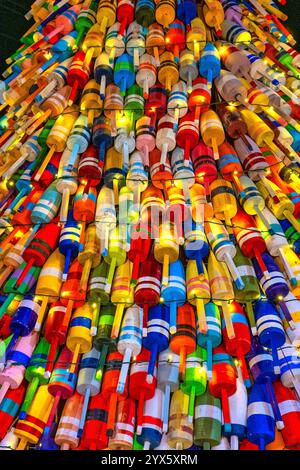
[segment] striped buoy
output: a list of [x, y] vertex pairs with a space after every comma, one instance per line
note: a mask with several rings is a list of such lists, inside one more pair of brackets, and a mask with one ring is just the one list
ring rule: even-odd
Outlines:
[[185, 271], [182, 262], [179, 260], [169, 264], [169, 274], [168, 281], [167, 285], [162, 287], [161, 294], [163, 301], [170, 309], [170, 330], [173, 334], [176, 330], [176, 322], [177, 306], [184, 305], [186, 298]]
[[144, 446], [144, 450], [155, 449], [160, 443], [162, 435], [162, 428], [163, 424], [162, 417], [162, 412], [163, 392], [158, 388], [156, 388], [154, 396], [150, 399], [145, 401], [143, 413], [142, 424], [142, 430], [141, 434], [137, 436], [138, 442]]
[[123, 360], [117, 388], [117, 393], [123, 393], [128, 372], [130, 365], [131, 358], [140, 354], [142, 347], [142, 309], [134, 304], [133, 306], [128, 308], [124, 316], [121, 329], [118, 340], [117, 347], [119, 353], [123, 355]]
[[173, 353], [170, 348], [163, 350], [159, 355], [157, 377], [157, 386], [164, 392], [163, 399], [163, 431], [165, 434], [168, 430], [169, 420], [169, 412], [171, 391], [172, 392], [176, 391], [179, 387], [179, 356]]
[[232, 358], [226, 352], [222, 346], [219, 346], [213, 350], [213, 357], [212, 378], [209, 383], [209, 392], [216, 397], [221, 399], [224, 423], [224, 432], [231, 432], [231, 423], [229, 403], [228, 399], [236, 392], [236, 370], [233, 364]]
[[251, 35], [245, 28], [240, 25], [227, 19], [223, 21], [222, 26], [222, 39], [223, 39], [231, 43], [237, 44], [240, 43], [247, 43], [251, 42]]
[[148, 373], [147, 380], [150, 384], [153, 379], [154, 370], [156, 366], [157, 357], [159, 353], [167, 349], [169, 344], [170, 312], [169, 308], [164, 305], [158, 305], [153, 307], [149, 310], [147, 328], [147, 336], [143, 340], [143, 346], [150, 351], [150, 358], [148, 366]]
[[237, 387], [236, 391], [233, 395], [229, 397], [229, 403], [231, 422], [231, 429], [230, 438], [231, 450], [239, 450], [239, 440], [245, 438], [247, 431], [247, 409], [248, 397], [247, 392], [241, 372], [240, 368], [237, 366]]
[[269, 300], [259, 299], [254, 303], [254, 312], [258, 333], [258, 337], [261, 344], [266, 347], [272, 349], [272, 353], [274, 366], [274, 370], [275, 374], [279, 374], [280, 370], [277, 349], [284, 345], [285, 341], [285, 334], [282, 322], [274, 305]]
[[299, 426], [300, 422], [300, 404], [299, 399], [291, 389], [285, 387], [277, 380], [274, 384], [274, 388], [279, 407], [282, 417], [284, 425], [283, 429], [281, 431], [286, 447], [291, 449], [300, 445], [300, 430]]
[[117, 414], [116, 419], [114, 436], [109, 439], [108, 450], [132, 450], [133, 446], [135, 426], [136, 403], [131, 397], [126, 399], [118, 402]]
[[83, 401], [83, 397], [79, 393], [75, 392], [73, 396], [68, 399], [65, 404], [58, 426], [55, 436], [55, 443], [59, 445], [62, 450], [66, 450], [73, 449], [77, 447], [79, 443], [78, 433], [80, 422], [80, 418], [82, 410]]
[[84, 447], [90, 450], [101, 450], [107, 448], [108, 440], [106, 433], [106, 428], [108, 412], [108, 407], [107, 403], [104, 399], [102, 394], [99, 394], [91, 398], [88, 409], [84, 428], [84, 432], [82, 438], [82, 443]]
[[[187, 103], [188, 94], [187, 93], [187, 84], [183, 81], [179, 81], [177, 84], [173, 85], [171, 92], [168, 99], [167, 110], [169, 115], [175, 118], [178, 124], [178, 119], [186, 115], [188, 110]], [[177, 123], [176, 128], [177, 130]]]
[[222, 418], [221, 402], [219, 398], [217, 398], [210, 394], [208, 388], [204, 394], [196, 398], [195, 409], [194, 444], [202, 446], [204, 450], [209, 450], [211, 446], [215, 446], [219, 444], [221, 440]]
[[276, 378], [274, 370], [273, 358], [267, 349], [263, 348], [259, 342], [258, 337], [252, 337], [251, 349], [247, 355], [248, 364], [255, 383], [263, 383], [265, 386], [265, 392], [272, 407], [276, 422], [277, 429], [282, 429], [283, 425], [281, 416], [276, 399], [272, 383]]
[[282, 272], [280, 271], [278, 266], [271, 256], [266, 252], [261, 255], [264, 262], [267, 268], [269, 275], [262, 273], [261, 269], [256, 259], [253, 259], [253, 263], [255, 271], [261, 287], [266, 294], [267, 298], [272, 301], [275, 301], [285, 297], [289, 292], [289, 288], [285, 278]]
[[62, 201], [62, 197], [61, 193], [57, 191], [56, 186], [56, 182], [53, 182], [45, 191], [34, 207], [31, 214], [31, 221], [35, 224], [39, 224], [48, 223], [53, 220], [53, 219], [57, 214]]
[[248, 402], [247, 419], [247, 439], [251, 442], [259, 446], [259, 450], [265, 450], [266, 444], [273, 442], [275, 438], [275, 422], [272, 407], [267, 396], [264, 384], [260, 384], [254, 383], [251, 389]]
[[283, 346], [278, 349], [278, 354], [280, 370], [280, 379], [282, 383], [285, 387], [291, 388], [295, 388], [300, 397], [300, 361], [299, 357], [298, 352], [294, 346], [287, 340]]

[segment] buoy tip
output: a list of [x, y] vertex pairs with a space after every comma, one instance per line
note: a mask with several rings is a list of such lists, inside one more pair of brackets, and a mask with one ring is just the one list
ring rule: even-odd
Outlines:
[[153, 376], [150, 374], [148, 374], [146, 378], [146, 381], [148, 384], [152, 384], [153, 380]]
[[21, 411], [19, 415], [19, 420], [24, 420], [26, 417], [27, 413], [25, 411]]
[[224, 432], [226, 433], [230, 433], [231, 431], [231, 424], [229, 423], [225, 423], [224, 426]]
[[95, 327], [91, 327], [90, 334], [93, 338], [94, 337], [97, 335], [97, 327], [93, 326]]

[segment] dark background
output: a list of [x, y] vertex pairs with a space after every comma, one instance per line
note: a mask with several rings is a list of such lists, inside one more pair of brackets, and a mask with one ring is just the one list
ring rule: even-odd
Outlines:
[[[25, 31], [29, 28], [32, 23], [25, 20], [24, 15], [30, 8], [30, 7], [34, 0], [0, 0], [0, 69], [1, 71], [6, 68], [5, 63], [5, 58], [15, 51], [19, 46], [19, 39]], [[280, 9], [286, 13], [290, 18], [285, 23], [288, 29], [291, 31], [298, 43], [298, 48], [299, 50], [300, 38], [300, 0], [287, 0], [287, 5], [284, 7], [280, 6]]]

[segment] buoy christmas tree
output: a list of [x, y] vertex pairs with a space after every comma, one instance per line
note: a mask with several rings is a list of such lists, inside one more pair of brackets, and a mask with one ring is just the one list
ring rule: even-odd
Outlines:
[[8, 59], [0, 86], [0, 446], [7, 449], [86, 450], [175, 449], [300, 448], [300, 362], [298, 348], [300, 344], [300, 57], [293, 37], [283, 23], [287, 18], [273, 1], [214, 0], [148, 0], [36, 0], [26, 15], [33, 23], [21, 39], [20, 48]]

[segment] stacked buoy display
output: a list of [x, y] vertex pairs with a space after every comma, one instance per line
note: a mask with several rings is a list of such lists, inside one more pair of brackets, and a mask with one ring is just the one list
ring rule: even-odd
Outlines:
[[279, 5], [268, 0], [204, 0], [146, 0], [35, 0], [26, 16], [32, 23], [14, 54], [7, 58], [0, 93], [0, 449], [84, 450], [300, 449], [300, 57]]

